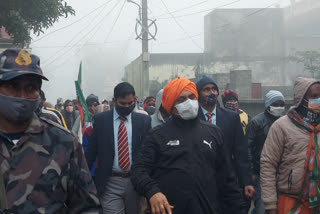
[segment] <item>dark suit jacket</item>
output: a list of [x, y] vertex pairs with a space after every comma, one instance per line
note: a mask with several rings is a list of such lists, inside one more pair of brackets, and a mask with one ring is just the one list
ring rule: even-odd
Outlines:
[[[112, 171], [115, 153], [114, 142], [113, 114], [114, 109], [106, 112], [103, 112], [95, 116], [94, 120], [93, 131], [91, 138], [90, 138], [88, 147], [85, 153], [85, 155], [89, 168], [90, 168], [97, 157], [98, 161], [98, 166], [96, 170], [95, 178], [95, 182], [99, 196], [103, 193], [104, 188], [109, 177], [112, 176]], [[133, 112], [132, 113], [132, 159], [133, 163], [134, 163], [141, 146], [143, 138], [151, 127], [151, 118], [145, 115]]]
[[[250, 167], [248, 155], [248, 143], [244, 135], [241, 124], [239, 115], [237, 113], [227, 109], [222, 108], [217, 106], [216, 109], [216, 125], [222, 130], [223, 134], [224, 140], [230, 153], [232, 162], [239, 181], [240, 186], [243, 187], [252, 184], [251, 178]], [[198, 115], [200, 119], [205, 120], [205, 116], [201, 108], [199, 108]]]

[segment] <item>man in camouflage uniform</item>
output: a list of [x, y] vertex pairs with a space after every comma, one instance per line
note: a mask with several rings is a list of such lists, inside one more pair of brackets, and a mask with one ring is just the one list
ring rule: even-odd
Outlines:
[[34, 55], [30, 55], [27, 51], [18, 49], [9, 49], [0, 54], [0, 167], [6, 190], [8, 209], [13, 213], [43, 213], [47, 214], [56, 213], [98, 213], [99, 201], [96, 195], [96, 190], [88, 169], [81, 146], [76, 138], [71, 135], [68, 130], [45, 118], [40, 118], [34, 113], [40, 104], [40, 92], [42, 79], [47, 80], [43, 75], [40, 66], [40, 59]]

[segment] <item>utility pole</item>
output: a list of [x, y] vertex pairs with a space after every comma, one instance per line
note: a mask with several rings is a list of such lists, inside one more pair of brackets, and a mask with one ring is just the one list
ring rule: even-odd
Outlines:
[[[142, 41], [141, 66], [142, 64], [142, 70], [140, 79], [141, 83], [140, 87], [142, 96], [145, 97], [149, 96], [150, 85], [149, 82], [149, 66], [150, 56], [148, 48], [148, 41], [151, 39], [156, 40], [155, 35], [156, 37], [157, 31], [156, 19], [152, 20], [148, 18], [148, 4], [147, 0], [141, 0], [141, 7], [139, 4], [132, 0], [127, 0], [127, 1], [136, 5], [139, 7], [139, 18], [135, 20], [137, 21], [135, 28], [136, 35], [137, 35], [136, 39], [141, 39]], [[151, 33], [150, 28], [154, 29], [153, 33]], [[141, 28], [141, 31], [138, 30]]]
[[142, 75], [143, 93], [144, 97], [150, 96], [149, 95], [149, 63], [150, 57], [148, 49], [148, 27], [149, 29], [148, 22], [148, 4], [147, 0], [141, 0], [142, 18], [142, 53], [141, 57], [142, 61]]

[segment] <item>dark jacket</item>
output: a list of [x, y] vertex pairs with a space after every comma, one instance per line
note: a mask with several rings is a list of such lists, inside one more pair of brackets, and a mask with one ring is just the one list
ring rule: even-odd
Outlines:
[[[108, 179], [112, 174], [112, 169], [114, 161], [115, 150], [114, 145], [113, 113], [114, 109], [109, 111], [98, 114], [94, 117], [93, 132], [91, 137], [89, 140], [89, 144], [87, 149], [85, 153], [86, 159], [89, 167], [89, 169], [97, 158], [98, 160], [98, 166], [95, 172], [95, 182], [99, 196], [103, 193], [104, 188]], [[147, 132], [151, 127], [151, 121], [150, 117], [139, 113], [132, 112], [132, 158], [133, 164], [136, 160], [136, 155], [140, 149], [143, 138]]]
[[69, 112], [68, 113], [65, 109], [61, 111], [61, 113], [65, 121], [67, 128], [71, 131], [73, 128], [78, 117], [80, 116], [78, 111], [76, 110], [74, 110], [74, 111], [70, 113]]
[[155, 128], [146, 137], [138, 159], [133, 166], [133, 175], [131, 179], [137, 191], [148, 199], [158, 192], [162, 192], [167, 198], [170, 204], [174, 207], [173, 214], [213, 214], [222, 213], [222, 203], [226, 206], [232, 206], [234, 213], [239, 213], [239, 203], [240, 193], [236, 186], [236, 179], [231, 169], [231, 164], [225, 151], [221, 132], [219, 128], [197, 119], [188, 121], [173, 119], [166, 123]]
[[275, 117], [271, 115], [266, 111], [259, 114], [252, 118], [248, 125], [247, 132], [249, 150], [249, 154], [251, 157], [251, 162], [253, 174], [258, 175], [260, 175], [260, 163], [261, 153], [266, 139], [270, 128], [271, 126], [278, 118]]
[[[222, 130], [224, 142], [226, 143], [232, 162], [233, 166], [238, 178], [240, 186], [243, 187], [252, 184], [250, 168], [248, 150], [248, 146], [247, 141], [244, 135], [240, 121], [240, 117], [236, 112], [216, 106], [216, 125]], [[198, 115], [200, 119], [205, 120], [205, 117], [201, 108], [199, 108], [199, 113]]]

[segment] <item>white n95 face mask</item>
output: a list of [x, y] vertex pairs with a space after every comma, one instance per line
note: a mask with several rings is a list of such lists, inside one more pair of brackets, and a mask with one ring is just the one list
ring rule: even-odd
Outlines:
[[199, 100], [191, 100], [189, 99], [184, 102], [176, 105], [175, 106], [178, 111], [179, 114], [182, 119], [187, 120], [195, 119], [197, 117], [198, 113], [199, 106], [198, 101]]
[[274, 117], [279, 117], [283, 116], [285, 109], [285, 107], [276, 107], [270, 106], [270, 111], [269, 111], [271, 115], [276, 116]]

